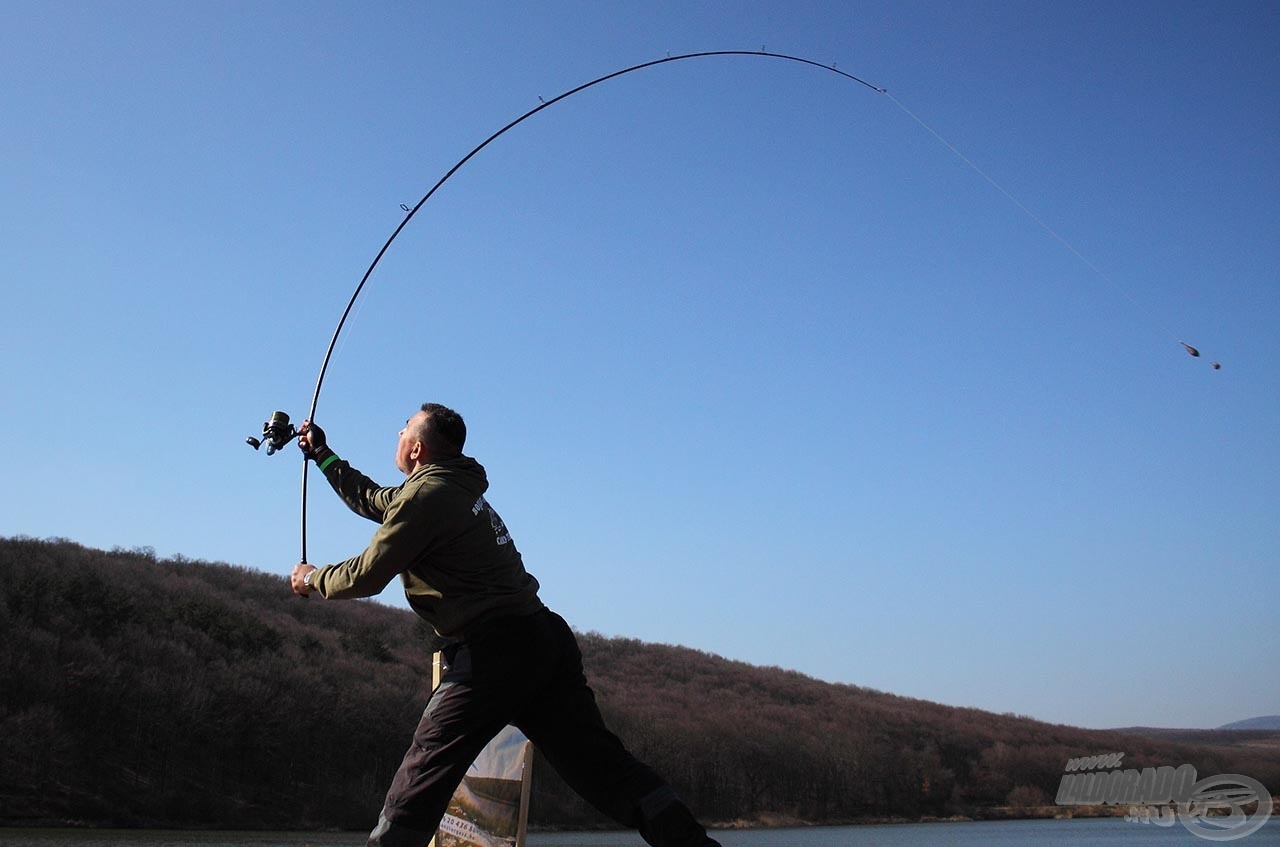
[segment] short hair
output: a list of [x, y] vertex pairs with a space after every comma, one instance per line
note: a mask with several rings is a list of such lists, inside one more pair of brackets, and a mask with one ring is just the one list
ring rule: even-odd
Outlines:
[[466, 439], [466, 426], [461, 414], [443, 405], [435, 403], [424, 403], [420, 410], [427, 415], [421, 427], [420, 437], [433, 455], [447, 458], [461, 455]]

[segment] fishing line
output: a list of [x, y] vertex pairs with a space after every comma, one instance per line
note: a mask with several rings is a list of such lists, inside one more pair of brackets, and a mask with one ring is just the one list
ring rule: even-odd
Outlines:
[[[1131, 294], [1128, 289], [1104, 271], [1045, 221], [932, 127], [904, 105], [901, 101], [886, 90], [881, 89], [881, 93], [885, 94], [895, 105], [970, 168], [985, 180], [1047, 233], [1064, 247], [1100, 278], [1111, 285], [1154, 323], [1177, 340], [1177, 334]], [[1193, 357], [1200, 357], [1199, 350], [1178, 338], [1178, 343]], [[1211, 366], [1216, 370], [1220, 368], [1219, 363], [1215, 361]]]
[[[665, 64], [692, 59], [719, 57], [755, 57], [798, 63], [837, 75], [888, 97], [906, 114], [996, 189], [1051, 236], [1103, 279], [1120, 291], [1128, 300], [1154, 320], [1155, 316], [1141, 304], [1122, 286], [1104, 272], [1073, 245], [1000, 184], [885, 89], [830, 65], [802, 57], [767, 51], [763, 48], [758, 51], [730, 50], [687, 53], [641, 63], [609, 73], [572, 88], [550, 99], [539, 98], [539, 104], [514, 119], [479, 143], [441, 176], [412, 208], [402, 204], [405, 214], [368, 266], [346, 305], [331, 338], [322, 361], [306, 420], [314, 420], [320, 394], [328, 367], [343, 329], [362, 291], [385, 254], [408, 224], [420, 210], [450, 178], [480, 152], [507, 132], [547, 108], [587, 89], [624, 75]], [[307, 511], [308, 463], [304, 458], [301, 491], [301, 562], [307, 563]], [[1199, 357], [1199, 350], [1179, 340], [1190, 355]], [[268, 434], [270, 422], [264, 425], [264, 437]]]

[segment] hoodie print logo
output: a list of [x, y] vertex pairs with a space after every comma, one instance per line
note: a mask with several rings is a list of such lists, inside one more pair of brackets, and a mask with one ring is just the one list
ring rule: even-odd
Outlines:
[[473, 515], [478, 515], [482, 511], [487, 512], [498, 545], [505, 545], [511, 541], [510, 534], [501, 518], [497, 513], [487, 502], [482, 495], [473, 506]]

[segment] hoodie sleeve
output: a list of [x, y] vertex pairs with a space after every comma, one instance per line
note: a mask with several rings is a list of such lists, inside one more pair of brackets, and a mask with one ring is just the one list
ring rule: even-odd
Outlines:
[[354, 513], [376, 522], [384, 521], [387, 510], [404, 486], [382, 487], [333, 453], [319, 463], [328, 482], [343, 501]]
[[380, 593], [392, 579], [409, 567], [431, 541], [423, 526], [412, 498], [395, 499], [385, 508], [382, 524], [375, 533], [368, 547], [359, 555], [340, 563], [321, 568], [313, 579], [312, 586], [326, 599], [343, 599], [367, 597]]

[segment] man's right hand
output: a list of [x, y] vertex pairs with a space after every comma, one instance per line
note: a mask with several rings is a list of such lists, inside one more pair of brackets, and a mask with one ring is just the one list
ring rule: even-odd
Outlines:
[[312, 459], [327, 446], [326, 436], [322, 428], [306, 419], [299, 428], [298, 444], [305, 458]]
[[306, 578], [311, 574], [315, 572], [318, 568], [306, 563], [300, 563], [293, 568], [290, 579], [291, 588], [294, 593], [305, 598], [311, 594], [315, 589]]

